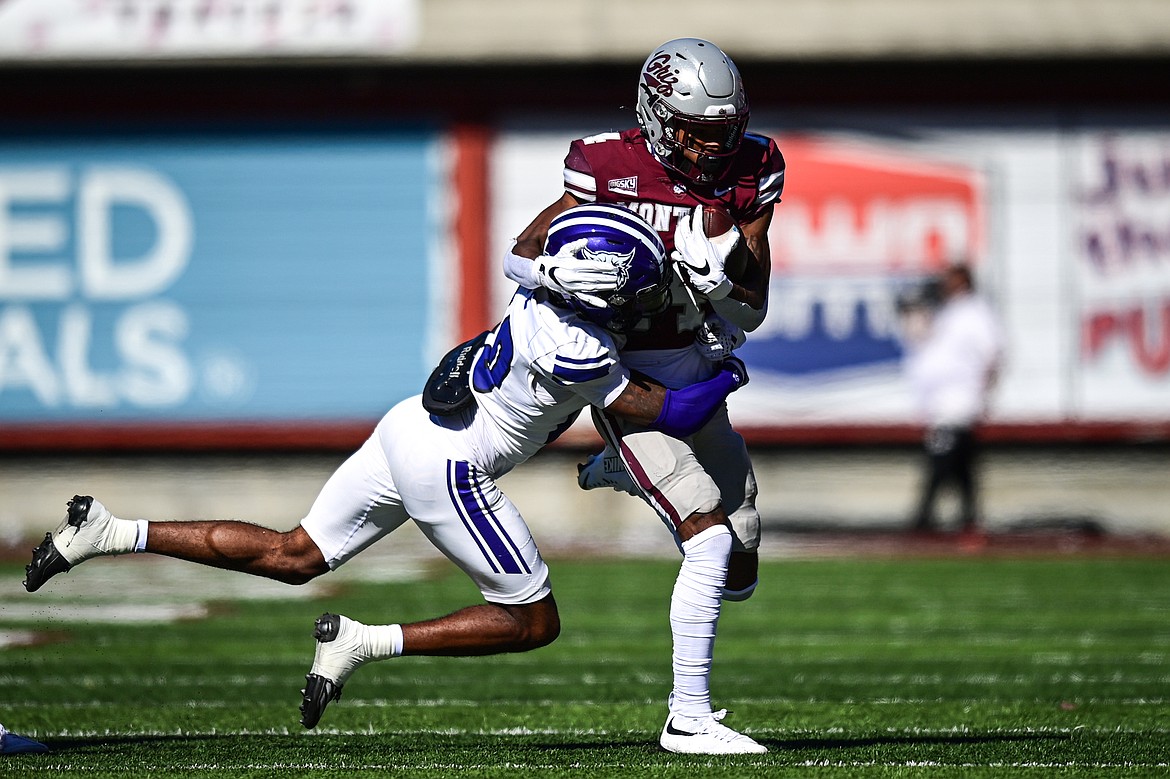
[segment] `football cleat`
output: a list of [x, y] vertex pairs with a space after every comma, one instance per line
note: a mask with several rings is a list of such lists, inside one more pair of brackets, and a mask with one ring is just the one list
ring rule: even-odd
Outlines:
[[721, 720], [727, 715], [726, 709], [714, 713], [704, 720], [691, 720], [689, 724], [673, 714], [668, 717], [660, 737], [660, 746], [670, 752], [685, 754], [761, 754], [769, 752], [767, 748], [752, 739], [721, 724]]
[[369, 656], [363, 651], [359, 623], [337, 614], [324, 613], [315, 621], [313, 635], [317, 642], [313, 666], [306, 678], [306, 687], [302, 690], [301, 725], [311, 729], [317, 725], [329, 703], [340, 699], [344, 683], [358, 667], [369, 661]]
[[95, 556], [126, 551], [119, 547], [114, 535], [120, 535], [122, 531], [116, 524], [112, 515], [102, 504], [91, 497], [78, 495], [68, 502], [67, 515], [56, 531], [47, 533], [41, 544], [33, 550], [31, 562], [26, 566], [26, 578], [23, 584], [28, 592], [34, 592], [53, 576], [67, 571], [80, 562]]
[[636, 496], [639, 494], [620, 457], [608, 444], [603, 451], [590, 456], [586, 462], [578, 465], [578, 485], [585, 490], [607, 487]]

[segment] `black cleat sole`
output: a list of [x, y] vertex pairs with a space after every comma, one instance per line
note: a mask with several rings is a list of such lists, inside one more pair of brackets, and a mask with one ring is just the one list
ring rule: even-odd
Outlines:
[[306, 679], [306, 685], [302, 692], [302, 702], [300, 707], [301, 717], [300, 723], [307, 729], [313, 729], [320, 720], [328, 704], [341, 698], [342, 687], [331, 680], [315, 674], [307, 674]]
[[31, 593], [36, 591], [46, 582], [55, 575], [69, 571], [72, 567], [56, 548], [52, 541], [52, 533], [46, 533], [45, 538], [39, 546], [32, 550], [32, 559], [26, 567], [26, 577], [23, 583], [26, 590]]

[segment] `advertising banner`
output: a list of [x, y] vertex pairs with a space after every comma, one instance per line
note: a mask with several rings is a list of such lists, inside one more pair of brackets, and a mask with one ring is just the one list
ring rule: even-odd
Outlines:
[[1076, 266], [1077, 310], [1081, 333], [1079, 352], [1075, 356], [1078, 371], [1077, 404], [1080, 414], [1092, 417], [1170, 416], [1170, 131], [1111, 131], [1078, 134], [1073, 145], [1072, 223], [1076, 226], [1072, 258]]
[[328, 134], [262, 133], [0, 139], [0, 427], [15, 423], [196, 421], [376, 419], [394, 402], [417, 391], [433, 359], [428, 333], [446, 330], [431, 293], [431, 266], [439, 227], [430, 208], [436, 183], [434, 133], [425, 130]]
[[[772, 276], [768, 317], [740, 350], [752, 373], [752, 382], [728, 401], [736, 423], [769, 439], [769, 431], [915, 427], [922, 421], [905, 374], [906, 324], [899, 312], [899, 297], [951, 263], [967, 263], [999, 321], [1006, 341], [1002, 369], [988, 409], [988, 423], [1034, 436], [1063, 437], [1076, 428], [1123, 437], [1170, 429], [1170, 133], [1170, 122], [1127, 127], [1123, 116], [1102, 127], [1069, 127], [1042, 116], [1007, 120], [876, 116], [802, 120], [799, 128], [773, 132], [762, 122], [752, 128], [777, 139], [787, 161], [786, 186], [771, 227]], [[494, 156], [497, 243], [502, 246], [560, 193], [558, 174], [570, 141], [597, 131], [567, 127], [562, 131], [502, 133]]]
[[95, 60], [299, 56], [366, 56], [403, 51], [413, 46], [419, 35], [419, 0], [233, 0], [224, 3], [211, 0], [5, 0], [0, 3], [0, 60]]

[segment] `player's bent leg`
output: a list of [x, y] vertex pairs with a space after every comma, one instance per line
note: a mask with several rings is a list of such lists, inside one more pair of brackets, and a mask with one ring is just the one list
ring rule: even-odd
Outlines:
[[761, 535], [761, 524], [756, 502], [758, 489], [750, 457], [742, 437], [733, 428], [724, 410], [711, 420], [693, 439], [693, 448], [698, 461], [716, 484], [734, 536], [727, 580], [723, 597], [729, 601], [742, 601], [751, 597], [758, 582], [758, 551]]
[[404, 625], [404, 655], [454, 656], [471, 656], [530, 651], [551, 644], [560, 634], [559, 614], [555, 600], [550, 592], [535, 603], [514, 605], [491, 603], [467, 607], [441, 618]]
[[554, 598], [550, 594], [535, 603], [518, 605], [484, 604], [465, 608], [440, 618], [403, 625], [366, 625], [340, 615], [327, 613], [316, 619], [313, 635], [317, 642], [314, 661], [302, 690], [301, 723], [307, 728], [315, 727], [330, 702], [340, 699], [345, 683], [359, 667], [367, 663], [405, 655], [454, 656], [472, 656], [527, 651], [547, 645], [556, 639], [560, 630], [559, 616]]
[[67, 502], [66, 516], [56, 530], [48, 533], [40, 545], [33, 550], [31, 562], [26, 566], [25, 589], [30, 592], [38, 590], [47, 580], [60, 573], [66, 572], [79, 563], [96, 556], [123, 554], [135, 551], [140, 541], [142, 523], [115, 518], [100, 502], [89, 496], [78, 496]]

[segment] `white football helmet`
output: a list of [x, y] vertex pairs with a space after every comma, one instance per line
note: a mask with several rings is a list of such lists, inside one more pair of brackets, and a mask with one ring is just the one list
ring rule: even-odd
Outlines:
[[[636, 114], [652, 152], [659, 161], [686, 177], [700, 184], [713, 184], [722, 176], [742, 141], [750, 113], [740, 74], [731, 59], [712, 42], [695, 38], [681, 38], [666, 42], [650, 55], [644, 63], [639, 79]], [[686, 151], [691, 151], [695, 159], [688, 158]]]

